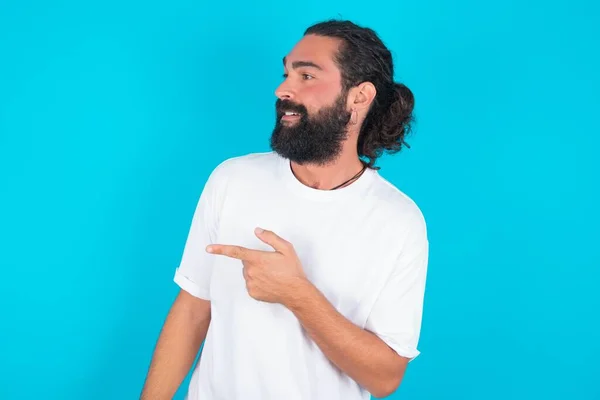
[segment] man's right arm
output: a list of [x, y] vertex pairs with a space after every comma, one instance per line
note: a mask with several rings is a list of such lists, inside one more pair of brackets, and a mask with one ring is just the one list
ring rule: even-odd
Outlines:
[[172, 399], [174, 395], [191, 368], [201, 345], [205, 339], [211, 319], [210, 302], [193, 296], [181, 289], [167, 316], [156, 345], [141, 396], [141, 400], [155, 400]]

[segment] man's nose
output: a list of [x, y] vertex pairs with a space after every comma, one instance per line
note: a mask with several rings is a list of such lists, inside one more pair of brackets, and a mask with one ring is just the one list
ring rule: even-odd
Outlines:
[[278, 98], [282, 100], [293, 100], [295, 95], [295, 93], [293, 89], [292, 89], [287, 81], [285, 81], [276, 89], [275, 93]]

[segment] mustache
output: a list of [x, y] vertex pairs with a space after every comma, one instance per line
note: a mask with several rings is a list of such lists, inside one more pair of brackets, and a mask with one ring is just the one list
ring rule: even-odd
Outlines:
[[293, 102], [289, 100], [284, 100], [278, 99], [276, 102], [276, 112], [281, 115], [287, 112], [293, 112], [305, 115], [308, 113], [306, 107], [300, 104]]

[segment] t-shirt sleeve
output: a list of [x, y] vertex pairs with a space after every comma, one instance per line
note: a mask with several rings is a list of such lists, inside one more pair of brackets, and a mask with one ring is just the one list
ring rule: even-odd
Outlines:
[[222, 195], [220, 188], [223, 184], [221, 174], [217, 168], [209, 177], [204, 187], [196, 206], [188, 233], [180, 263], [175, 272], [174, 281], [179, 287], [194, 296], [206, 300], [210, 300], [210, 293], [209, 289], [214, 259], [205, 250], [207, 245], [214, 243], [218, 225], [218, 217]]
[[424, 220], [420, 217], [415, 228], [408, 232], [409, 238], [398, 257], [393, 270], [378, 296], [367, 320], [365, 328], [375, 334], [400, 355], [411, 360], [421, 353], [417, 348], [420, 334], [423, 310], [424, 295], [429, 255], [429, 245]]

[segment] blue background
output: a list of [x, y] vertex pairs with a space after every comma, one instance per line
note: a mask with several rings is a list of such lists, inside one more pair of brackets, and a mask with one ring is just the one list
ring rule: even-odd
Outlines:
[[282, 73], [281, 59], [310, 24], [326, 18], [347, 18], [376, 29], [395, 54], [397, 77], [415, 92], [418, 123], [410, 141], [413, 149], [383, 160], [381, 173], [418, 202], [428, 220], [431, 253], [420, 357], [411, 364], [396, 399], [598, 399], [600, 300], [595, 292], [600, 280], [598, 189], [600, 167], [595, 158], [600, 141], [598, 122], [600, 82], [599, 3], [590, 1], [541, 2], [417, 1], [327, 1], [283, 2], [105, 1], [0, 1], [0, 244], [2, 324], [0, 332], [0, 399], [137, 399], [160, 327], [178, 288], [171, 280], [181, 254], [195, 204], [208, 174], [222, 159], [251, 152], [266, 151], [274, 119], [274, 92]]

